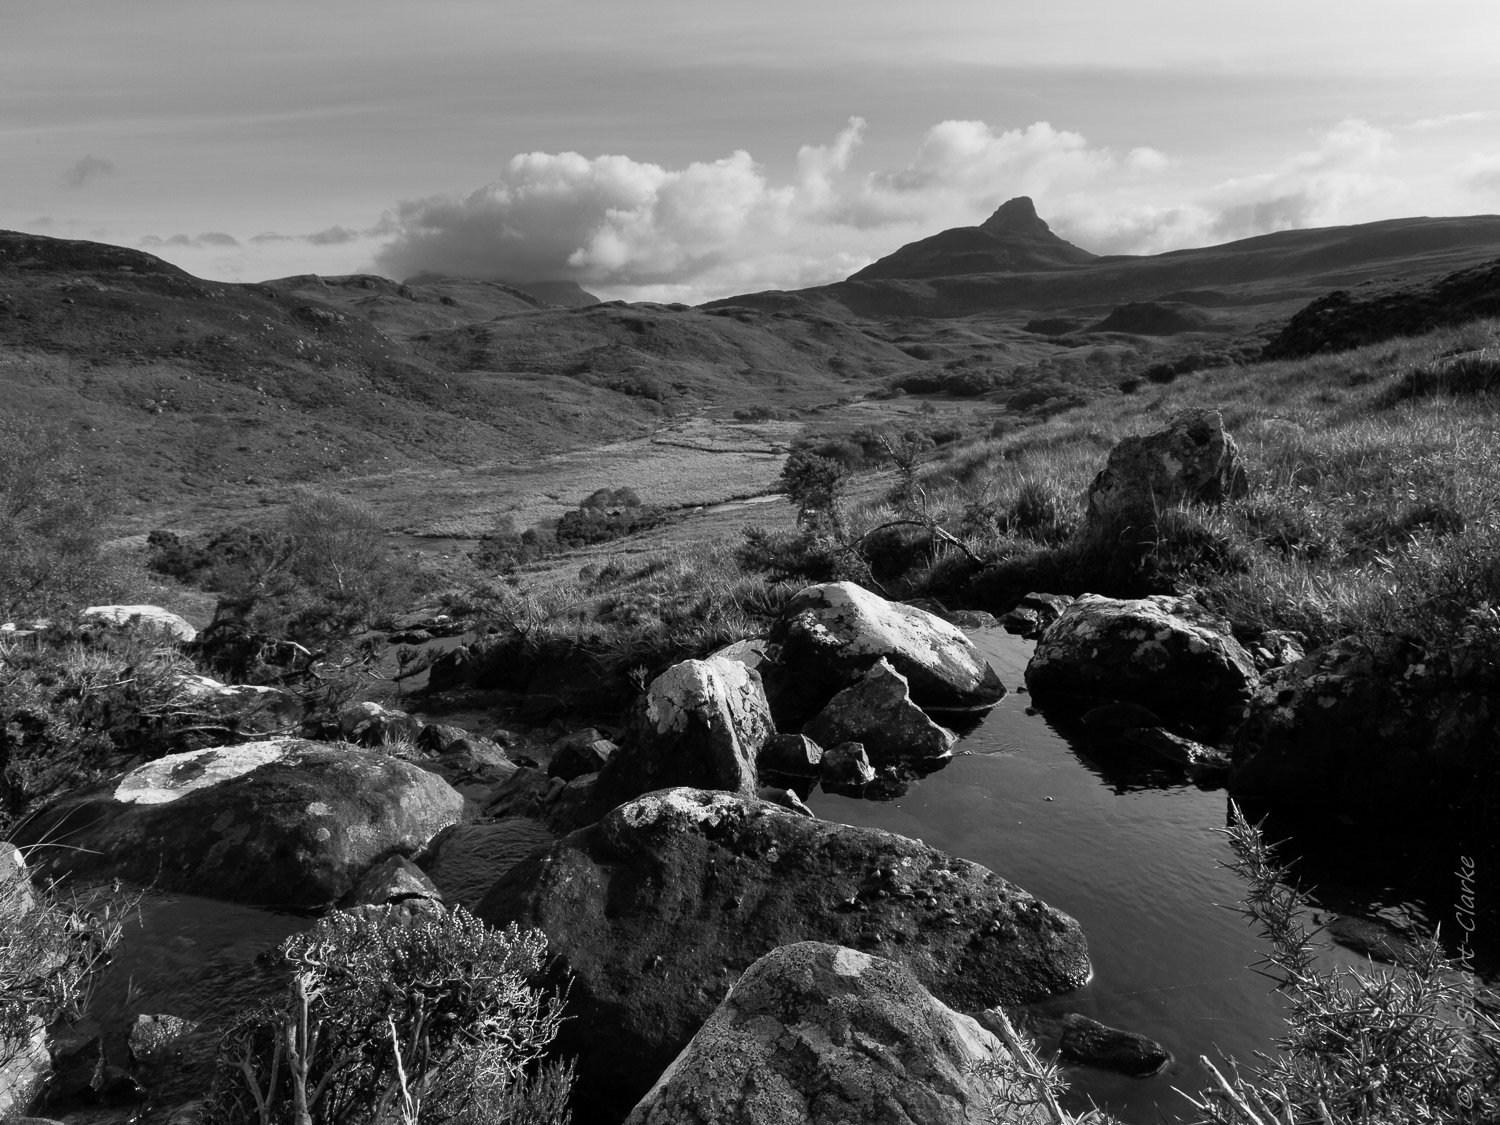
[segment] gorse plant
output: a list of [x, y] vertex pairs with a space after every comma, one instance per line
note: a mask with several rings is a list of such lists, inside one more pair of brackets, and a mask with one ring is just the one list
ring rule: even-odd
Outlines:
[[1231, 803], [1231, 824], [1226, 831], [1235, 855], [1232, 867], [1248, 884], [1242, 910], [1269, 945], [1260, 967], [1288, 997], [1288, 1032], [1278, 1044], [1280, 1051], [1247, 1080], [1235, 1070], [1231, 1081], [1204, 1058], [1219, 1088], [1191, 1100], [1206, 1122], [1215, 1125], [1274, 1125], [1281, 1122], [1351, 1125], [1417, 1122], [1488, 1123], [1500, 1119], [1500, 1023], [1477, 999], [1475, 982], [1445, 957], [1436, 938], [1419, 941], [1402, 963], [1393, 968], [1326, 970], [1317, 968], [1315, 934], [1306, 927], [1304, 900], [1260, 832]]
[[240, 1016], [223, 1037], [210, 1105], [214, 1121], [263, 1125], [360, 1125], [401, 1121], [405, 1125], [477, 1125], [503, 1121], [529, 1125], [566, 1125], [571, 1068], [541, 1061], [562, 1020], [563, 998], [546, 996], [534, 983], [545, 954], [545, 939], [538, 931], [491, 930], [462, 910], [410, 916], [394, 906], [331, 914], [307, 932], [288, 939], [279, 951], [291, 979], [280, 998]]

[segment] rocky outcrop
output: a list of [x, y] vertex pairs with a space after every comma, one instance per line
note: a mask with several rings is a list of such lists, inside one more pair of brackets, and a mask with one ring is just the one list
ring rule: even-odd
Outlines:
[[828, 694], [849, 685], [883, 659], [909, 681], [912, 699], [925, 710], [986, 710], [1006, 694], [996, 674], [961, 629], [925, 611], [886, 600], [849, 581], [808, 587], [792, 598], [771, 637], [780, 645], [780, 661], [794, 676], [822, 684]]
[[900, 961], [939, 999], [963, 1010], [1032, 999], [1080, 986], [1090, 975], [1085, 942], [1076, 922], [986, 869], [902, 836], [808, 818], [760, 801], [722, 792], [675, 789], [639, 797], [510, 869], [485, 896], [477, 914], [489, 924], [542, 928], [560, 973], [571, 975], [570, 1014], [557, 1043], [560, 1053], [579, 1057], [580, 1125], [622, 1117], [699, 1028], [740, 972], [777, 946], [808, 940], [846, 945]]
[[184, 618], [160, 607], [148, 605], [102, 605], [85, 608], [82, 617], [111, 625], [120, 626], [133, 625], [155, 629], [182, 643], [189, 643], [197, 639], [197, 630]]
[[1167, 717], [1190, 715], [1221, 726], [1236, 719], [1258, 680], [1253, 661], [1231, 634], [1228, 622], [1207, 612], [1191, 599], [1159, 595], [1140, 599], [1118, 600], [1089, 594], [1078, 598], [1041, 637], [1025, 672], [1026, 686], [1039, 701], [1058, 697], [1082, 697], [1136, 703]]
[[758, 675], [737, 661], [713, 657], [706, 660], [689, 660], [677, 664], [651, 682], [622, 747], [612, 755], [600, 776], [601, 791], [621, 801], [657, 789], [681, 786], [723, 790], [753, 796], [757, 788], [756, 758], [775, 729]]
[[376, 753], [294, 739], [282, 739], [167, 756], [138, 767], [120, 779], [71, 794], [36, 813], [14, 831], [20, 845], [48, 842], [45, 865], [49, 874], [122, 879], [228, 901], [300, 907], [322, 906], [343, 897], [372, 864], [394, 854], [411, 855], [462, 814], [463, 800], [445, 781], [408, 763]]
[[[996, 1082], [983, 1070], [1009, 1058], [1002, 1045], [976, 1022], [935, 999], [904, 965], [849, 948], [804, 941], [771, 951], [748, 969], [688, 1045], [626, 1119], [626, 1125], [819, 1125], [832, 1122], [858, 1122], [873, 1125], [990, 1125], [1002, 1101]], [[1019, 1123], [1045, 1120], [1039, 1109], [1031, 1114], [1007, 1112], [1004, 1121]]]
[[1225, 431], [1218, 411], [1202, 410], [1179, 413], [1166, 428], [1147, 435], [1123, 438], [1112, 450], [1105, 466], [1087, 490], [1086, 525], [1097, 531], [1145, 530], [1155, 527], [1158, 513], [1164, 508], [1188, 503], [1215, 504], [1248, 494], [1248, 481], [1236, 443]]
[[928, 762], [950, 758], [958, 735], [935, 723], [912, 699], [907, 679], [882, 658], [854, 684], [835, 695], [821, 712], [804, 727], [802, 732], [824, 747], [847, 742], [862, 743], [873, 765]]
[[1417, 813], [1480, 799], [1486, 784], [1494, 785], [1496, 724], [1500, 719], [1500, 672], [1481, 644], [1458, 643], [1433, 652], [1396, 637], [1373, 641], [1349, 637], [1264, 676], [1250, 700], [1247, 717], [1235, 735], [1229, 783], [1231, 793], [1288, 804], [1334, 804]]

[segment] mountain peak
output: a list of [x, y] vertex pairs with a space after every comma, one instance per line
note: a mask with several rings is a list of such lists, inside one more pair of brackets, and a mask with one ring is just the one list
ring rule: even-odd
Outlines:
[[1051, 234], [1049, 225], [1040, 218], [1030, 197], [1022, 196], [1007, 200], [981, 225], [981, 229], [995, 233], [1020, 233]]

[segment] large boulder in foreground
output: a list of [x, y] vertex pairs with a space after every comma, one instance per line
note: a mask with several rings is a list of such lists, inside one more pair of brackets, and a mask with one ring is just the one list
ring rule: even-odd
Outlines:
[[753, 797], [758, 787], [756, 759], [767, 740], [776, 733], [759, 675], [740, 662], [720, 657], [703, 660], [686, 660], [670, 668], [651, 682], [622, 746], [610, 756], [600, 776], [600, 790], [622, 801], [653, 790], [681, 786], [725, 790]]
[[780, 661], [791, 675], [821, 682], [831, 692], [849, 685], [883, 658], [909, 681], [912, 699], [925, 710], [983, 710], [993, 706], [1006, 692], [999, 678], [961, 629], [921, 609], [890, 602], [849, 581], [807, 587], [790, 600], [771, 638], [780, 644]]
[[1235, 441], [1225, 432], [1221, 415], [1215, 410], [1198, 410], [1179, 413], [1166, 428], [1149, 434], [1125, 437], [1111, 450], [1105, 467], [1087, 489], [1086, 524], [1096, 530], [1148, 529], [1154, 527], [1161, 509], [1187, 503], [1216, 504], [1248, 494], [1248, 479]]
[[1495, 751], [1500, 712], [1500, 671], [1481, 642], [1457, 644], [1429, 652], [1401, 637], [1370, 641], [1354, 637], [1341, 640], [1293, 664], [1269, 671], [1252, 696], [1245, 721], [1236, 733], [1228, 786], [1233, 794], [1285, 804], [1319, 804], [1369, 808], [1409, 815], [1491, 799], [1498, 766]]
[[227, 901], [297, 907], [319, 907], [343, 897], [373, 863], [393, 855], [412, 855], [463, 813], [463, 798], [440, 778], [400, 760], [365, 751], [295, 739], [279, 739], [167, 756], [138, 767], [118, 780], [71, 794], [29, 818], [13, 834], [19, 845], [40, 844], [47, 874], [126, 880]]
[[985, 868], [892, 833], [811, 819], [770, 803], [726, 793], [681, 788], [650, 794], [611, 810], [601, 821], [516, 864], [490, 889], [477, 914], [490, 925], [536, 927], [546, 932], [559, 976], [571, 975], [570, 1016], [558, 1039], [559, 1054], [579, 1056], [579, 1125], [620, 1119], [693, 1036], [743, 970], [776, 947], [810, 939], [849, 946], [900, 961], [939, 999], [963, 1010], [1036, 999], [1080, 986], [1091, 975], [1085, 941], [1078, 923]]
[[934, 722], [911, 698], [907, 679], [882, 658], [858, 681], [836, 694], [818, 715], [803, 727], [803, 733], [820, 745], [830, 747], [848, 742], [863, 743], [872, 765], [941, 761], [950, 757], [959, 736]]
[[1027, 687], [1036, 698], [1075, 697], [1123, 701], [1149, 707], [1169, 719], [1184, 714], [1226, 722], [1236, 717], [1257, 683], [1256, 665], [1231, 634], [1228, 622], [1209, 613], [1191, 599], [1160, 595], [1139, 599], [1112, 599], [1087, 593], [1073, 602], [1040, 638], [1025, 673]]
[[[874, 1125], [990, 1125], [1003, 1103], [997, 1081], [980, 1070], [1009, 1059], [1005, 1047], [975, 1021], [933, 998], [905, 965], [848, 948], [804, 941], [776, 949], [754, 963], [626, 1121], [626, 1125], [819, 1125], [836, 1121]], [[1045, 1121], [1039, 1105], [1031, 1114], [1007, 1109], [1003, 1120], [1014, 1123]]]

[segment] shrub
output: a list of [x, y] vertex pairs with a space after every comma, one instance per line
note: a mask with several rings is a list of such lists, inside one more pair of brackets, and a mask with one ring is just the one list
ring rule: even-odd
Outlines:
[[1283, 1120], [1317, 1122], [1493, 1122], [1500, 1113], [1500, 1022], [1476, 1001], [1473, 981], [1443, 956], [1436, 939], [1422, 941], [1398, 967], [1320, 971], [1315, 964], [1315, 943], [1304, 922], [1305, 903], [1259, 831], [1231, 804], [1231, 825], [1226, 831], [1235, 855], [1232, 866], [1249, 885], [1242, 911], [1270, 945], [1261, 968], [1289, 998], [1288, 1033], [1280, 1042], [1280, 1054], [1248, 1079], [1226, 1080], [1207, 1060], [1219, 1087], [1193, 1103], [1215, 1125], [1246, 1125]]
[[22, 615], [45, 615], [79, 605], [98, 596], [107, 572], [100, 550], [104, 540], [104, 521], [110, 509], [107, 492], [83, 473], [74, 460], [68, 443], [58, 432], [16, 417], [0, 417], [0, 622]]
[[572, 1069], [541, 1061], [562, 1019], [563, 999], [545, 995], [536, 984], [547, 945], [540, 931], [490, 930], [463, 910], [410, 917], [394, 906], [331, 914], [282, 944], [279, 955], [291, 979], [280, 997], [241, 1016], [223, 1036], [210, 1103], [212, 1120], [230, 1123], [344, 1125], [517, 1122], [564, 1123]]

